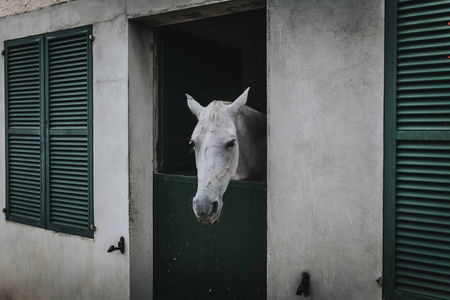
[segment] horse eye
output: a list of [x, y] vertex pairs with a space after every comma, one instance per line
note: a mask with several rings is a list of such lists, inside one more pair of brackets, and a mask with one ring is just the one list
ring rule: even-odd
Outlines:
[[234, 147], [235, 143], [235, 140], [233, 140], [227, 143], [227, 148], [229, 148]]
[[190, 140], [189, 144], [193, 146], [192, 147], [196, 148], [195, 147], [195, 142], [192, 140]]

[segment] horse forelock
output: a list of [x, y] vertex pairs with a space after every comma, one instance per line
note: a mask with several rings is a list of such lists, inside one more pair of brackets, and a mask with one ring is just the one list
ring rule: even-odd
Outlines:
[[211, 124], [217, 124], [221, 123], [224, 118], [228, 116], [226, 106], [228, 104], [221, 101], [216, 100], [216, 101], [211, 102], [205, 109], [200, 120], [201, 123], [206, 124], [206, 123]]

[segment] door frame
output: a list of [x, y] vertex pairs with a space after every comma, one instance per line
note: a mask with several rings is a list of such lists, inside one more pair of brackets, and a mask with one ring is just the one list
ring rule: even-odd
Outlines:
[[[158, 257], [156, 241], [157, 237], [157, 203], [156, 194], [157, 192], [156, 181], [168, 181], [189, 183], [196, 182], [195, 177], [187, 177], [182, 175], [159, 173], [160, 163], [161, 165], [159, 153], [163, 146], [158, 143], [159, 139], [159, 135], [164, 134], [161, 121], [162, 115], [160, 109], [162, 100], [161, 87], [161, 78], [159, 62], [161, 53], [159, 51], [159, 40], [157, 27], [174, 23], [178, 23], [177, 19], [179, 15], [187, 12], [200, 11], [202, 7], [198, 8], [172, 12], [165, 14], [145, 18], [145, 22], [153, 25], [154, 40], [154, 44], [153, 71], [153, 83], [154, 123], [153, 127], [154, 129], [153, 174], [152, 213], [153, 232], [152, 236], [155, 241], [153, 247], [153, 265], [152, 269], [153, 279], [153, 283], [157, 282], [156, 261]], [[267, 293], [267, 197], [267, 184], [258, 182], [249, 182], [236, 181], [230, 182], [229, 187], [236, 189], [266, 191], [266, 215], [265, 252], [266, 256], [265, 267], [265, 293]], [[237, 3], [242, 4], [240, 9], [232, 11], [232, 13], [238, 13], [263, 8], [267, 10], [265, 1], [260, 1], [256, 2], [252, 1], [231, 1], [225, 5], [236, 8], [232, 3]], [[216, 8], [216, 12], [212, 14], [210, 9], [212, 5], [204, 8], [205, 10], [204, 18], [217, 17], [224, 15], [220, 10], [224, 8], [224, 4], [214, 5]], [[153, 296], [156, 297], [157, 287], [153, 286]], [[267, 36], [267, 24], [265, 30]], [[228, 10], [227, 14], [231, 14]], [[244, 2], [248, 3], [243, 5]]]

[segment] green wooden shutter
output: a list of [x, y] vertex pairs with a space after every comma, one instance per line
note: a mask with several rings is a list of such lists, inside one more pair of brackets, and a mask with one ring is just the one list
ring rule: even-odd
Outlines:
[[6, 219], [39, 226], [43, 226], [43, 191], [41, 181], [44, 170], [42, 162], [43, 154], [42, 150], [43, 140], [42, 130], [43, 114], [41, 107], [41, 102], [43, 98], [43, 78], [42, 55], [43, 43], [41, 37], [33, 37], [16, 41], [5, 42], [5, 86], [6, 154]]
[[420, 299], [450, 299], [450, 58], [450, 1], [415, 1], [400, 0], [387, 3], [386, 33], [386, 107], [385, 214], [385, 253], [384, 271], [386, 279], [384, 294], [385, 299], [409, 299], [413, 297]]
[[92, 127], [92, 55], [91, 26], [79, 28], [27, 38], [5, 42], [6, 142], [6, 218], [9, 220], [93, 238], [93, 230]]
[[90, 28], [83, 28], [46, 35], [48, 86], [47, 84], [48, 104], [46, 114], [48, 121], [46, 131], [48, 135], [47, 146], [48, 173], [47, 180], [49, 204], [47, 208], [49, 228], [91, 236], [92, 232], [90, 228], [93, 223], [92, 208], [92, 147], [91, 116], [92, 112], [91, 61], [91, 51]]

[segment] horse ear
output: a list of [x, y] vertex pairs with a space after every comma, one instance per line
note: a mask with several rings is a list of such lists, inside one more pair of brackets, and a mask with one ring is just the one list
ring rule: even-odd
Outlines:
[[199, 119], [199, 117], [204, 108], [195, 100], [190, 96], [191, 95], [186, 94], [187, 99], [187, 103], [189, 108], [194, 115]]
[[244, 106], [246, 103], [249, 89], [251, 88], [249, 87], [232, 103], [231, 103], [229, 108], [231, 112], [234, 116], [238, 115], [240, 111]]

